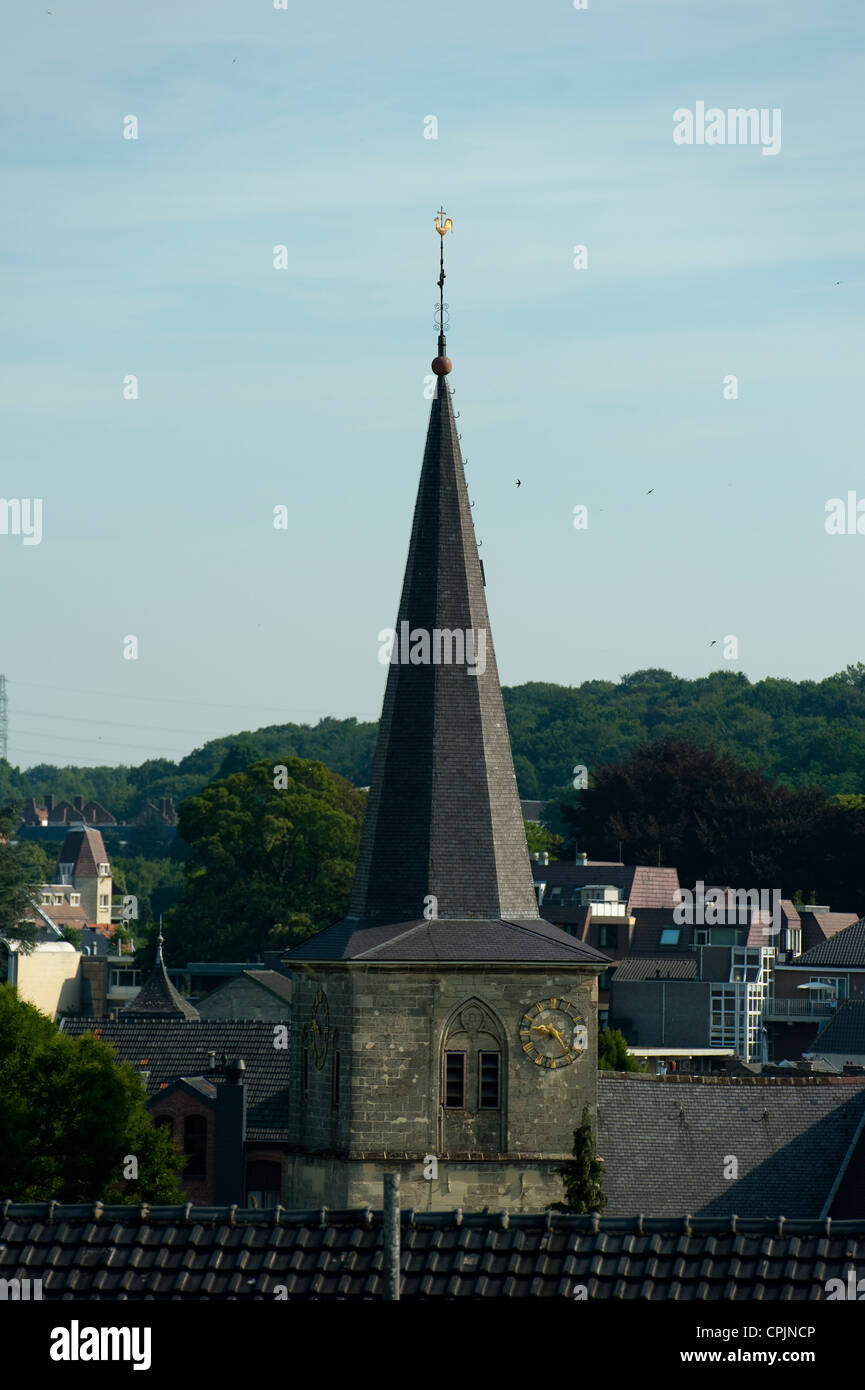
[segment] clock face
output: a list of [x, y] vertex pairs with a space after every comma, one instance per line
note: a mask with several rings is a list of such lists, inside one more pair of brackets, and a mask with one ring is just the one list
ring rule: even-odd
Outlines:
[[327, 998], [322, 988], [319, 988], [313, 1002], [310, 1029], [312, 1042], [312, 1055], [315, 1066], [320, 1069], [324, 1066], [327, 1054], [329, 1038], [329, 1012]]
[[550, 998], [536, 1003], [524, 1014], [520, 1024], [520, 1037], [523, 1051], [539, 1068], [556, 1069], [573, 1063], [588, 1047], [588, 1030], [585, 1018], [570, 1001], [558, 998]]

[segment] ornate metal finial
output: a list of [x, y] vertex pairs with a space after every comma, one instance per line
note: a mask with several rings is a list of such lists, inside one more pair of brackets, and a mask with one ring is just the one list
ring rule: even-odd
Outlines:
[[158, 945], [156, 961], [157, 965], [163, 963], [163, 943], [164, 939], [162, 929], [162, 915], [160, 914]]
[[448, 375], [452, 368], [452, 362], [446, 355], [445, 329], [446, 325], [445, 315], [447, 307], [443, 299], [443, 289], [445, 277], [443, 258], [444, 235], [453, 231], [453, 223], [451, 218], [446, 217], [442, 207], [435, 216], [434, 224], [440, 239], [440, 273], [438, 284], [440, 292], [438, 314], [438, 354], [431, 364], [433, 373], [438, 376]]

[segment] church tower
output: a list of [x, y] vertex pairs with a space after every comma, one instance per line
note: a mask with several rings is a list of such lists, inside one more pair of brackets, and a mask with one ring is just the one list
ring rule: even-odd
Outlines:
[[432, 368], [436, 381], [352, 899], [347, 918], [295, 947], [285, 959], [293, 975], [290, 1106], [294, 1173], [287, 1201], [294, 1207], [379, 1205], [384, 1172], [399, 1169], [403, 1204], [425, 1209], [502, 1207], [535, 1211], [563, 1196], [557, 1169], [567, 1157], [586, 1102], [595, 1116], [597, 979], [608, 958], [539, 917], [533, 883], [455, 418], [447, 379], [452, 369], [444, 338], [444, 238], [452, 223], [441, 212], [435, 222], [440, 239], [440, 334]]

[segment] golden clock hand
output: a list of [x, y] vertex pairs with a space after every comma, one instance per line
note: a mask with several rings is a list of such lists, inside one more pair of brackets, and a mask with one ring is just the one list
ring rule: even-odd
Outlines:
[[549, 1033], [555, 1037], [562, 1047], [563, 1051], [567, 1052], [568, 1048], [559, 1030], [554, 1026], [550, 1026]]

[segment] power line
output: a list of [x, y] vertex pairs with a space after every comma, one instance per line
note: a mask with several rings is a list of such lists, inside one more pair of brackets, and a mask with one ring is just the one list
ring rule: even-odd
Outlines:
[[[277, 707], [239, 705], [193, 700], [185, 700], [174, 697], [158, 697], [133, 695], [126, 693], [115, 693], [104, 690], [93, 690], [64, 686], [62, 688], [64, 692], [98, 696], [110, 699], [131, 699], [154, 703], [168, 703], [185, 705], [200, 708], [220, 708], [250, 711], [255, 708], [277, 712]], [[16, 680], [9, 682], [9, 685], [57, 691], [57, 684], [36, 683]], [[278, 712], [284, 713], [284, 709], [280, 708]]]
[[[89, 744], [129, 748], [149, 752], [153, 745], [138, 745], [130, 742], [98, 739], [90, 739], [83, 736], [70, 734], [54, 735], [28, 729], [22, 727], [19, 732], [52, 741], [77, 742], [84, 742]], [[182, 753], [185, 757], [189, 749], [170, 748], [166, 751]]]
[[126, 728], [136, 731], [146, 731], [187, 733], [209, 738], [216, 738], [233, 736], [218, 732], [208, 733], [199, 729], [180, 728], [168, 726], [151, 726], [137, 723], [131, 724], [120, 721], [116, 721], [34, 711], [26, 707], [23, 712], [27, 718], [36, 717], [64, 721], [115, 727]]

